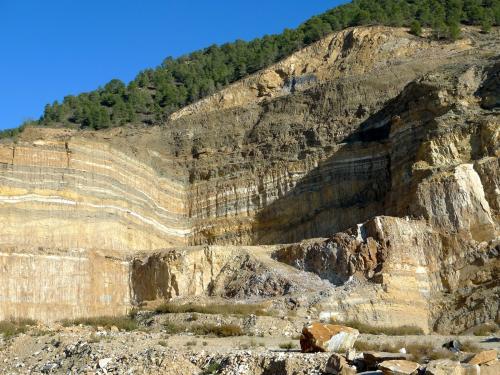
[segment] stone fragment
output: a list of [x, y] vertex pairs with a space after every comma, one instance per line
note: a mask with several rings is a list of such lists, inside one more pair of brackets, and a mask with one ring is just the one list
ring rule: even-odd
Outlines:
[[497, 358], [497, 351], [494, 349], [491, 350], [483, 351], [474, 355], [468, 362], [469, 364], [474, 365], [479, 365], [496, 360]]
[[301, 349], [303, 353], [318, 352], [344, 352], [353, 347], [354, 344], [359, 335], [359, 331], [355, 329], [346, 326], [329, 324], [324, 324], [317, 322], [315, 322], [303, 328], [300, 340]]
[[357, 355], [357, 353], [355, 349], [353, 348], [346, 351], [346, 357], [347, 361], [351, 362], [354, 361]]
[[465, 371], [463, 367], [460, 362], [447, 359], [441, 359], [430, 361], [426, 367], [425, 372], [426, 375], [464, 375]]
[[373, 367], [379, 363], [386, 361], [397, 360], [409, 360], [409, 355], [405, 353], [398, 353], [380, 352], [376, 352], [372, 351], [370, 352], [364, 352], [363, 357], [365, 361], [369, 367]]
[[105, 359], [100, 359], [98, 362], [100, 368], [102, 369], [106, 369], [109, 364], [112, 360], [111, 358], [103, 358]]
[[339, 354], [335, 353], [330, 356], [326, 365], [325, 371], [327, 374], [342, 375], [351, 375], [356, 374], [356, 368], [352, 366], [351, 367], [345, 357]]
[[48, 363], [46, 363], [43, 367], [42, 365], [41, 372], [44, 373], [50, 373], [54, 370], [58, 368], [60, 366], [56, 363], [50, 362]]
[[452, 340], [442, 345], [442, 347], [447, 349], [453, 352], [459, 352], [462, 348], [462, 344], [457, 340]]
[[419, 367], [418, 363], [406, 360], [389, 360], [382, 362], [379, 366], [380, 370], [382, 371], [384, 375], [408, 375], [416, 373], [416, 372]]

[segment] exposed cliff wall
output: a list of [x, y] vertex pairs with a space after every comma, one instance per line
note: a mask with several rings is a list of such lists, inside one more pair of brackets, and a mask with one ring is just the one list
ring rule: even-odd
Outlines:
[[[471, 48], [470, 41], [466, 39], [453, 44], [444, 45], [427, 39], [411, 37], [405, 29], [390, 28], [378, 26], [369, 28], [351, 28], [332, 34], [276, 64], [260, 72], [238, 82], [205, 99], [185, 107], [172, 115], [171, 119], [177, 119], [183, 116], [214, 111], [246, 105], [298, 91], [303, 91], [317, 84], [344, 77], [351, 77], [395, 66], [409, 58], [416, 60], [426, 60], [425, 64], [440, 64], [439, 59], [448, 54], [454, 54]], [[437, 62], [429, 62], [437, 57]]]
[[[411, 208], [399, 195], [408, 189], [416, 189], [423, 170], [432, 172], [433, 168], [415, 164], [421, 156], [440, 153], [436, 142], [446, 142], [436, 129], [451, 128], [457, 107], [474, 120], [467, 130], [450, 129], [452, 133], [464, 138], [460, 147], [471, 149], [486, 136], [477, 130], [485, 120], [495, 127], [495, 118], [488, 120], [486, 113], [474, 113], [480, 104], [473, 89], [484, 81], [479, 97], [492, 99], [496, 92], [490, 88], [494, 73], [486, 57], [494, 46], [495, 37], [480, 37], [472, 32], [455, 44], [438, 43], [411, 36], [401, 29], [375, 27], [350, 29], [330, 36], [269, 69], [289, 71], [290, 77], [303, 69], [319, 78], [303, 89], [280, 94], [264, 101], [249, 98], [245, 106], [214, 106], [182, 116], [162, 127], [117, 129], [96, 133], [32, 129], [23, 134], [18, 144], [0, 144], [0, 214], [4, 219], [0, 226], [4, 234], [0, 242], [7, 245], [95, 248], [117, 250], [163, 248], [172, 244], [271, 244], [329, 235], [381, 214], [398, 216], [410, 214], [425, 215], [420, 207]], [[469, 163], [495, 154], [489, 151], [464, 154], [460, 162]], [[250, 78], [224, 90], [234, 94], [253, 85]], [[440, 72], [433, 78], [406, 85], [428, 71]], [[443, 154], [440, 163], [456, 164], [457, 160]], [[488, 195], [495, 199], [494, 189], [487, 185]], [[455, 64], [447, 68], [438, 68], [451, 62]], [[436, 148], [429, 154], [423, 147]], [[483, 170], [483, 179], [490, 172]]]
[[[451, 44], [433, 42], [408, 35], [404, 30], [377, 27], [352, 29], [332, 35], [280, 63], [182, 111], [161, 127], [112, 129], [100, 132], [30, 128], [15, 142], [0, 142], [0, 247], [3, 251], [5, 287], [0, 292], [2, 317], [27, 315], [45, 320], [108, 313], [123, 313], [130, 305], [157, 299], [204, 297], [270, 299], [277, 308], [294, 309], [304, 314], [358, 320], [383, 325], [413, 323], [427, 330], [456, 331], [489, 319], [498, 319], [498, 302], [491, 302], [498, 294], [498, 231], [500, 208], [498, 73], [498, 30], [487, 36], [468, 28], [464, 40]], [[51, 270], [38, 285], [30, 275], [41, 266]], [[50, 307], [59, 285], [69, 283], [59, 304]], [[317, 237], [330, 238], [326, 240], [299, 241]], [[62, 249], [55, 255], [47, 249]], [[37, 313], [37, 306], [49, 300]]]
[[498, 249], [498, 239], [480, 243], [436, 230], [424, 220], [415, 220], [390, 217], [377, 217], [345, 233], [339, 233], [327, 240], [308, 241], [281, 247], [273, 253], [273, 258], [302, 270], [314, 273], [338, 285], [315, 305], [320, 317], [327, 319], [333, 318], [339, 321], [356, 321], [381, 326], [415, 325], [426, 331], [438, 331], [444, 333], [458, 333], [481, 322], [498, 320], [500, 310], [498, 273], [500, 268], [500, 253]]
[[[0, 145], [0, 209], [2, 219], [0, 223], [0, 245], [14, 246], [125, 250], [130, 249], [154, 249], [177, 243], [186, 243], [189, 232], [185, 222], [184, 191], [178, 182], [160, 176], [150, 167], [102, 142], [65, 135], [56, 140], [54, 132], [34, 131], [25, 137], [34, 137], [32, 141], [21, 141], [16, 144]], [[48, 139], [37, 138], [42, 135]]]
[[0, 320], [7, 320], [11, 318], [29, 318], [42, 321], [54, 321], [62, 319], [68, 319], [85, 316], [124, 315], [130, 310], [129, 267], [128, 262], [114, 258], [97, 251], [70, 252], [64, 251], [53, 251], [33, 249], [29, 251], [17, 249], [4, 249], [0, 255], [0, 266], [2, 270], [0, 277]]

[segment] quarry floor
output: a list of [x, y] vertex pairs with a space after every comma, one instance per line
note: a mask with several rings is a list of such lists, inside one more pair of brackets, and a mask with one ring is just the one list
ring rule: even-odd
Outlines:
[[[0, 339], [0, 374], [181, 374], [209, 374], [210, 364], [217, 363], [224, 363], [224, 368], [217, 374], [269, 374], [258, 367], [259, 363], [287, 359], [304, 371], [291, 373], [323, 374], [320, 369], [329, 357], [329, 353], [304, 354], [299, 352], [299, 332], [287, 332], [287, 336], [277, 334], [264, 334], [257, 336], [214, 337], [189, 333], [171, 334], [155, 325], [149, 328], [141, 327], [132, 331], [79, 325], [66, 327], [59, 324], [49, 326], [36, 326], [12, 337]], [[435, 335], [390, 336], [361, 334], [357, 341], [371, 346], [371, 350], [381, 350], [390, 346], [396, 349], [413, 345], [427, 346], [439, 349], [445, 343], [455, 339], [479, 350], [490, 349], [500, 350], [500, 341], [498, 333], [491, 336], [457, 336]], [[185, 319], [181, 314], [166, 314], [179, 315], [178, 320]]]

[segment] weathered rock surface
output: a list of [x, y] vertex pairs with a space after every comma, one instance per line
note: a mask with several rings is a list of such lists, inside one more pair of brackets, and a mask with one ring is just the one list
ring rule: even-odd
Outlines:
[[468, 363], [466, 364], [455, 361], [448, 359], [438, 359], [440, 360], [435, 360], [428, 363], [425, 368], [425, 374], [436, 375], [478, 375], [483, 374], [481, 367], [476, 364], [472, 364]]
[[498, 361], [494, 361], [483, 364], [480, 367], [480, 374], [483, 375], [492, 375], [500, 373], [500, 361], [496, 360]]
[[[389, 29], [385, 27], [376, 27], [372, 28], [351, 28], [335, 33], [287, 58], [265, 70], [238, 82], [205, 99], [184, 108], [170, 116], [175, 119], [188, 115], [203, 113], [245, 105], [307, 89], [314, 85], [335, 79], [345, 77], [362, 75], [377, 68], [386, 67], [409, 58], [417, 59], [432, 58], [433, 53], [443, 54], [443, 45], [424, 39], [412, 38], [402, 29]], [[451, 45], [447, 45], [445, 54], [468, 50], [472, 47], [467, 39]]]
[[178, 112], [165, 126], [146, 128], [127, 127], [99, 132], [36, 128], [27, 129], [16, 142], [0, 141], [0, 258], [3, 268], [0, 292], [0, 318], [24, 316], [44, 320], [103, 314], [120, 314], [144, 301], [197, 296], [265, 300], [275, 307], [322, 319], [354, 320], [379, 326], [415, 325], [425, 331], [458, 332], [485, 321], [499, 321], [500, 253], [498, 230], [500, 211], [498, 60], [499, 29], [486, 36], [471, 28], [464, 29], [464, 39], [452, 44], [413, 37], [404, 30], [381, 27], [360, 27], [336, 33], [264, 71]]
[[380, 363], [379, 367], [384, 375], [407, 375], [416, 374], [418, 369], [420, 366], [418, 363], [406, 360], [388, 360]]
[[300, 340], [301, 349], [303, 353], [318, 352], [344, 352], [352, 348], [359, 335], [359, 331], [349, 327], [339, 325], [325, 324], [316, 322], [303, 328]]
[[403, 353], [398, 353], [378, 352], [368, 351], [363, 353], [363, 357], [366, 363], [370, 367], [375, 367], [379, 364], [383, 362], [387, 362], [399, 360], [408, 360], [410, 355]]
[[325, 372], [326, 374], [343, 375], [351, 375], [356, 374], [356, 367], [350, 366], [346, 358], [339, 354], [334, 353], [330, 357], [326, 365]]
[[426, 365], [425, 374], [434, 375], [459, 375], [463, 373], [462, 365], [458, 361], [454, 361], [449, 359], [441, 359], [437, 360], [431, 361]]

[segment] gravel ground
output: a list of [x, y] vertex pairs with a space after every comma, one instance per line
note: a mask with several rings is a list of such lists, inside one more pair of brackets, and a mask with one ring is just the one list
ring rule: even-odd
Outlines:
[[[107, 373], [122, 374], [200, 374], [203, 370], [219, 368], [219, 374], [248, 374], [261, 373], [262, 368], [276, 368], [275, 373], [288, 373], [321, 374], [329, 356], [327, 353], [303, 354], [296, 350], [289, 351], [280, 349], [280, 345], [291, 343], [295, 348], [299, 347], [298, 340], [285, 336], [242, 336], [221, 338], [197, 336], [190, 334], [182, 334], [170, 335], [162, 331], [150, 332], [140, 331], [127, 332], [115, 330], [97, 330], [91, 327], [64, 327], [42, 327], [34, 328], [23, 334], [0, 342], [0, 374], [103, 374]], [[381, 346], [388, 343], [414, 343], [431, 345], [437, 347], [450, 340], [457, 339], [463, 342], [469, 341], [484, 349], [495, 348], [500, 350], [499, 338], [470, 336], [416, 336], [394, 337], [379, 335], [361, 335], [358, 340]]]

